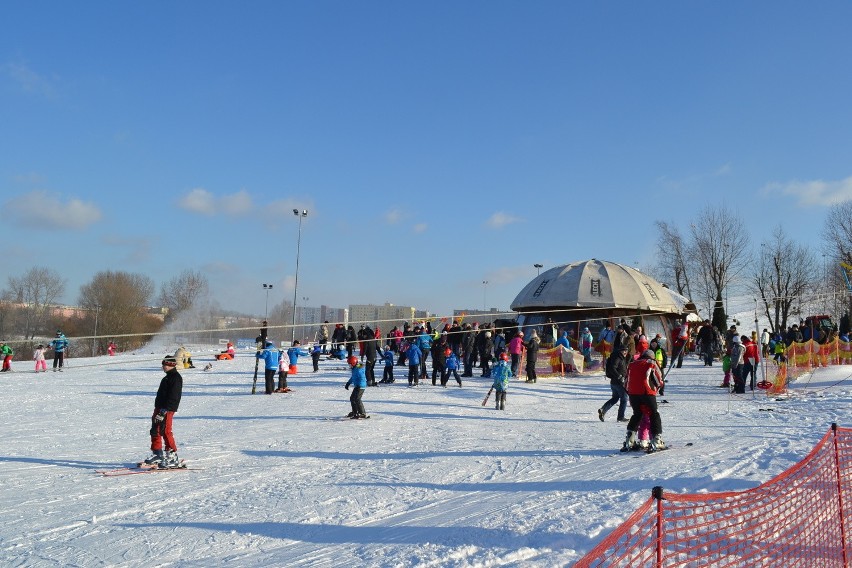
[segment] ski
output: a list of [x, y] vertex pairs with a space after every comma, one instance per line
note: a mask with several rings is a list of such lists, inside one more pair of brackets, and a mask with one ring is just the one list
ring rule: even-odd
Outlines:
[[178, 467], [170, 468], [161, 468], [147, 464], [132, 466], [117, 468], [109, 470], [96, 470], [94, 472], [106, 477], [111, 476], [120, 476], [141, 474], [167, 472], [172, 471], [197, 471], [201, 468], [192, 468], [187, 466], [186, 462], [182, 460]]
[[487, 403], [490, 396], [494, 389], [493, 385], [489, 390], [484, 399], [482, 403], [483, 408]]

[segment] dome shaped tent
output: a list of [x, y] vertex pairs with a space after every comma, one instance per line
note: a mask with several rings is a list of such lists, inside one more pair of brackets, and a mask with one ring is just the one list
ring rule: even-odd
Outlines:
[[575, 338], [579, 336], [579, 330], [587, 326], [595, 336], [607, 323], [618, 324], [618, 318], [642, 319], [645, 333], [651, 337], [658, 333], [667, 338], [671, 327], [671, 322], [697, 310], [689, 299], [669, 289], [655, 279], [631, 267], [612, 262], [593, 259], [555, 267], [543, 272], [527, 284], [516, 297], [510, 306], [512, 310], [519, 313], [518, 323], [522, 328], [539, 327], [543, 338], [554, 338], [560, 331], [567, 331]]
[[695, 306], [686, 298], [667, 288], [653, 278], [633, 268], [616, 263], [592, 259], [552, 268], [542, 273], [525, 286], [511, 304], [511, 310], [521, 312], [573, 308], [599, 309], [603, 308], [624, 309], [629, 313], [644, 312], [665, 313], [677, 315], [696, 311]]

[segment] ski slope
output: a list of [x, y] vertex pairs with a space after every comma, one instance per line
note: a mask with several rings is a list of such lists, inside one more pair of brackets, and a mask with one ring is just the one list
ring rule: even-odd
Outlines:
[[570, 566], [647, 499], [655, 484], [675, 493], [750, 489], [804, 458], [834, 420], [846, 427], [852, 398], [851, 367], [824, 369], [798, 379], [784, 400], [769, 399], [762, 393], [733, 396], [719, 387], [722, 366], [706, 367], [692, 355], [670, 373], [662, 410], [664, 437], [673, 449], [650, 455], [617, 452], [626, 433], [613, 408], [601, 424], [595, 412], [609, 396], [608, 380], [601, 376], [540, 378], [537, 384], [512, 381], [505, 412], [481, 404], [491, 381], [476, 377], [458, 385], [407, 387], [403, 367], [395, 367], [396, 384], [368, 388], [363, 399], [371, 420], [340, 420], [349, 410], [345, 363], [325, 359], [315, 374], [307, 357], [300, 359], [300, 373], [288, 378], [292, 394], [251, 395], [254, 352], [240, 352], [234, 361], [213, 361], [212, 371], [202, 371], [218, 346], [191, 346], [196, 368], [183, 370], [184, 394], [174, 425], [180, 456], [197, 470], [102, 478], [96, 471], [128, 465], [147, 456], [153, 398], [163, 374], [158, 362], [168, 349], [70, 361], [65, 372], [32, 373], [31, 361], [13, 361], [14, 372], [1, 374], [0, 497], [4, 512], [0, 535], [0, 566], [338, 566], [419, 567]]

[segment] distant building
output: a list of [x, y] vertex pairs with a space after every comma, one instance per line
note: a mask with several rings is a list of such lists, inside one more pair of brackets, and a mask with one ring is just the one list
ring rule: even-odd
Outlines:
[[453, 319], [462, 321], [462, 323], [475, 323], [482, 324], [487, 323], [492, 324], [497, 319], [514, 319], [515, 314], [497, 310], [497, 308], [492, 308], [489, 310], [472, 309], [462, 310], [453, 310]]
[[[419, 318], [423, 318], [428, 317], [428, 312], [418, 312], [414, 307], [408, 306], [396, 306], [389, 303], [379, 306], [370, 304], [366, 305], [349, 305], [349, 320], [357, 328], [362, 323], [370, 325], [374, 330], [376, 326], [381, 328], [384, 335], [395, 326], [401, 329], [405, 321], [410, 323]], [[417, 314], [426, 314], [421, 317]]]

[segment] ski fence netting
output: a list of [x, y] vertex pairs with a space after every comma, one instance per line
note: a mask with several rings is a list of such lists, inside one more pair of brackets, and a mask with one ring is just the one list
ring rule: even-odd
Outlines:
[[576, 568], [605, 567], [646, 567], [650, 568], [695, 567], [847, 567], [850, 561], [847, 546], [852, 507], [852, 429], [833, 426], [801, 462], [756, 488], [744, 491], [694, 494], [667, 493], [661, 486], [653, 488], [651, 496], [618, 527], [575, 564]]

